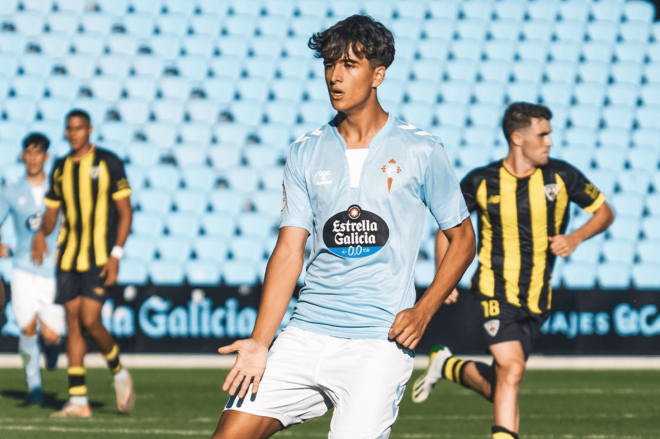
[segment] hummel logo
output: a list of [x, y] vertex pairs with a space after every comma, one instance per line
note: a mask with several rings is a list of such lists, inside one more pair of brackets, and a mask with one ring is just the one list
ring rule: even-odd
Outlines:
[[321, 178], [314, 183], [317, 185], [327, 185], [332, 183], [332, 180], [328, 180], [328, 178], [331, 174], [331, 170], [323, 170], [317, 172], [317, 176]]

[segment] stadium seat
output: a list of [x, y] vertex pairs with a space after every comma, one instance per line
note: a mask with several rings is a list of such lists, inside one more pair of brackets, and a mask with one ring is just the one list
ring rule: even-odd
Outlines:
[[617, 175], [616, 171], [609, 169], [589, 169], [585, 172], [587, 173], [587, 178], [602, 192], [607, 196], [611, 196], [614, 192], [617, 180]]
[[148, 262], [152, 260], [155, 254], [155, 246], [153, 236], [136, 234], [132, 233], [128, 238], [124, 246], [125, 256], [131, 259], [138, 260], [142, 262]]
[[628, 61], [629, 62], [643, 63], [645, 58], [646, 52], [646, 45], [642, 43], [638, 42], [630, 41], [632, 42], [621, 42], [615, 46], [615, 55], [616, 59], [620, 62]]
[[308, 38], [313, 34], [323, 30], [323, 21], [320, 16], [308, 15], [302, 14], [298, 16], [292, 17], [289, 23], [290, 35], [292, 36]]
[[406, 94], [410, 102], [418, 102], [431, 104], [435, 104], [438, 99], [438, 87], [439, 81], [435, 80], [427, 80], [420, 79], [409, 82], [407, 86], [407, 92]]
[[577, 127], [582, 127], [595, 129], [599, 128], [601, 121], [601, 107], [594, 104], [583, 104], [571, 107], [569, 111], [569, 116], [572, 126]]
[[181, 100], [170, 98], [152, 101], [151, 108], [152, 113], [155, 117], [155, 121], [174, 124], [182, 123], [183, 119], [184, 107]]
[[526, 2], [511, 0], [509, 1], [501, 1], [493, 4], [495, 8], [494, 12], [495, 16], [498, 20], [508, 19], [521, 21], [524, 18], [526, 10]]
[[257, 144], [249, 145], [243, 148], [243, 154], [248, 166], [252, 167], [258, 170], [262, 168], [277, 165], [282, 158], [281, 149], [271, 145]]
[[241, 153], [240, 148], [236, 145], [231, 145], [230, 143], [226, 143], [219, 146], [212, 146], [208, 151], [208, 156], [214, 169], [221, 170], [226, 170], [238, 165], [241, 160]]
[[523, 23], [521, 32], [525, 39], [525, 40], [529, 40], [550, 41], [555, 28], [555, 24], [554, 20], [537, 19], [529, 21]]
[[467, 118], [467, 111], [468, 107], [466, 104], [450, 102], [446, 102], [435, 106], [435, 115], [440, 125], [452, 125], [458, 127], [462, 127], [465, 125]]
[[422, 23], [422, 32], [426, 40], [445, 41], [449, 41], [453, 39], [456, 20], [439, 17], [437, 18], [433, 18], [426, 20]]
[[173, 165], [165, 164], [158, 164], [147, 168], [147, 180], [151, 188], [166, 189], [164, 190], [173, 191], [179, 187], [180, 181], [179, 169]]
[[153, 35], [155, 24], [155, 16], [151, 14], [143, 12], [132, 12], [134, 13], [127, 14], [122, 17], [122, 23], [125, 27], [128, 33], [129, 33], [140, 39], [145, 39], [149, 38]]
[[621, 239], [635, 242], [640, 238], [641, 222], [639, 217], [624, 214], [622, 215], [617, 215], [616, 221], [614, 221], [607, 230], [608, 235], [613, 239]]
[[122, 91], [122, 83], [120, 79], [109, 75], [105, 75], [101, 76], [95, 76], [90, 79], [89, 84], [94, 97], [108, 101], [115, 101], [120, 98]]
[[556, 83], [545, 83], [541, 85], [541, 90], [540, 92], [543, 103], [550, 106], [552, 109], [555, 104], [566, 106], [571, 105], [573, 85], [572, 84], [555, 82]]
[[660, 118], [660, 106], [652, 105], [640, 107], [637, 110], [636, 118], [639, 128], [658, 128], [657, 122]]
[[580, 57], [581, 51], [581, 44], [574, 41], [564, 40], [554, 41], [550, 46], [549, 51], [551, 57], [553, 61], [563, 60], [573, 62], [578, 62]]
[[267, 102], [264, 107], [264, 112], [266, 120], [270, 123], [286, 124], [291, 125], [296, 123], [298, 116], [298, 104], [297, 102], [285, 99], [278, 99], [276, 100]]
[[482, 81], [495, 81], [504, 84], [509, 82], [511, 71], [511, 63], [507, 61], [495, 59], [497, 60], [483, 61], [479, 67], [479, 75]]
[[596, 283], [597, 266], [594, 264], [578, 262], [563, 265], [562, 274], [562, 282], [565, 287], [569, 289], [591, 289], [595, 287]]
[[112, 75], [121, 78], [125, 78], [129, 75], [130, 67], [130, 57], [122, 54], [110, 54], [99, 57], [97, 62], [98, 68], [102, 73], [104, 75]]
[[48, 34], [42, 34], [39, 38], [38, 45], [42, 52], [53, 58], [58, 58], [63, 56], [69, 52], [70, 45], [69, 42], [69, 35], [64, 33], [51, 30]]
[[602, 145], [601, 147], [596, 149], [594, 155], [594, 159], [598, 168], [605, 169], [610, 169], [618, 172], [623, 170], [626, 158], [628, 153], [628, 149], [620, 145]]
[[223, 280], [226, 285], [232, 287], [238, 287], [246, 285], [250, 286], [256, 284], [257, 280], [257, 276], [254, 264], [253, 262], [249, 262], [238, 260], [228, 260], [223, 266]]
[[471, 102], [473, 86], [471, 82], [460, 80], [456, 80], [452, 81], [448, 81], [440, 84], [439, 93], [442, 98], [443, 103], [450, 102], [466, 105]]
[[[304, 87], [304, 92], [305, 100], [309, 100], [320, 101], [328, 99], [328, 92], [327, 87], [323, 79], [310, 79], [305, 82]], [[405, 81], [403, 81], [396, 79], [390, 79], [390, 81], [400, 82], [405, 85]], [[382, 83], [385, 84], [386, 81]]]
[[652, 217], [647, 217], [642, 220], [642, 229], [644, 236], [648, 239], [660, 239], [660, 216], [650, 216]]
[[527, 14], [530, 19], [536, 20], [541, 19], [556, 20], [559, 12], [559, 2], [529, 2], [527, 6]]
[[589, 41], [584, 44], [582, 48], [582, 52], [585, 61], [598, 61], [602, 62], [611, 63], [612, 61], [613, 49], [614, 45], [611, 43], [603, 41]]
[[522, 60], [512, 64], [512, 75], [516, 81], [525, 81], [529, 82], [540, 83], [544, 72], [544, 64], [541, 62], [533, 60]]
[[620, 25], [619, 29], [619, 33], [623, 41], [638, 42], [645, 44], [649, 43], [652, 28], [651, 23], [636, 20], [634, 21], [628, 21]]
[[631, 276], [631, 264], [613, 263], [605, 263], [598, 266], [598, 284], [602, 289], [621, 290], [627, 290], [630, 288]]
[[0, 138], [10, 143], [19, 145], [26, 133], [26, 121], [8, 121], [0, 120]]
[[439, 38], [427, 38], [423, 40], [420, 40], [417, 44], [417, 51], [421, 59], [431, 59], [443, 61], [447, 59], [449, 53], [450, 41]]
[[[42, 78], [32, 75], [22, 75], [11, 78], [10, 84], [9, 86], [13, 92], [13, 96], [22, 98], [26, 98], [34, 100], [38, 100], [43, 96], [45, 87]], [[7, 94], [7, 87], [5, 87], [4, 93], [2, 95], [4, 98]], [[2, 80], [1, 76], [0, 80]]]
[[506, 94], [508, 98], [508, 102], [519, 102], [521, 101], [533, 103], [537, 103], [539, 98], [540, 91], [537, 83], [528, 81], [518, 81], [508, 85]]
[[228, 239], [229, 250], [232, 256], [232, 259], [248, 262], [257, 263], [261, 261], [264, 257], [265, 252], [262, 241], [262, 238], [255, 236], [235, 236]]
[[592, 158], [594, 149], [586, 145], [570, 145], [572, 146], [560, 149], [556, 149], [555, 153], [565, 161], [582, 170], [590, 169], [591, 167]]
[[[616, 83], [608, 86], [607, 91], [607, 99], [610, 105], [624, 105], [630, 107], [636, 107], [640, 94], [640, 90], [638, 85], [630, 83]], [[642, 91], [642, 96], [646, 96]]]
[[136, 54], [137, 52], [139, 41], [138, 37], [130, 34], [115, 33], [107, 36], [106, 39], [106, 47], [111, 54], [119, 55], [132, 56]]
[[292, 78], [276, 78], [270, 84], [270, 89], [275, 100], [289, 100], [296, 103], [301, 102], [303, 95], [303, 85], [299, 80]]
[[157, 253], [160, 257], [160, 260], [165, 260], [174, 261], [181, 264], [190, 259], [192, 244], [190, 237], [175, 235], [170, 235], [168, 236], [161, 236], [156, 239], [156, 249]]
[[71, 44], [74, 49], [76, 54], [86, 55], [94, 57], [102, 56], [105, 46], [104, 36], [91, 31], [80, 34], [76, 34], [75, 38], [71, 38]]
[[604, 128], [598, 131], [598, 141], [600, 145], [618, 145], [622, 147], [629, 147], [631, 142], [630, 131], [631, 130], [618, 127], [612, 128]]
[[219, 143], [225, 143], [236, 144], [242, 147], [247, 139], [247, 131], [246, 127], [240, 124], [236, 123], [227, 123], [225, 124], [220, 124], [215, 127], [214, 128], [215, 135]]
[[130, 98], [121, 100], [115, 105], [120, 115], [122, 120], [135, 124], [143, 124], [147, 122], [150, 116], [149, 101], [144, 99]]
[[610, 197], [611, 203], [616, 214], [624, 215], [631, 215], [641, 217], [644, 209], [644, 195], [636, 192], [619, 192]]
[[625, 265], [630, 265], [634, 262], [636, 241], [620, 239], [611, 239], [604, 241], [602, 249], [602, 253], [606, 261], [610, 263], [617, 263]]
[[253, 100], [248, 100], [244, 99], [244, 100], [233, 102], [230, 107], [230, 112], [234, 120], [247, 126], [255, 126], [261, 123], [263, 119], [262, 108], [263, 101]]
[[652, 177], [650, 172], [643, 169], [632, 169], [628, 170], [625, 170], [619, 173], [619, 178], [618, 180], [621, 190], [625, 192], [636, 192], [644, 196], [647, 194], [651, 185]]
[[156, 20], [156, 28], [158, 33], [175, 35], [182, 38], [187, 32], [188, 28], [187, 20], [188, 22], [188, 18], [185, 14], [169, 13], [159, 15]]
[[483, 54], [483, 40], [475, 38], [463, 38], [453, 42], [450, 49], [451, 58], [454, 60], [461, 60], [477, 62], [481, 61]]
[[140, 0], [136, 1], [132, 1], [130, 6], [133, 13], [146, 13], [152, 15], [157, 15], [163, 12], [163, 5], [161, 0]]
[[[151, 211], [147, 211], [143, 210], [134, 212], [131, 227], [132, 233], [139, 236], [144, 236], [153, 240], [155, 238], [161, 236], [164, 227], [163, 216], [166, 212]], [[145, 192], [149, 190], [142, 190], [139, 195]], [[169, 197], [169, 193], [165, 195]], [[169, 205], [167, 210], [169, 212]]]
[[475, 104], [469, 107], [468, 114], [469, 119], [473, 125], [492, 126], [499, 126], [501, 119], [501, 105], [495, 104], [485, 103], [483, 104]]
[[95, 32], [104, 36], [109, 34], [114, 21], [114, 18], [102, 12], [94, 12], [92, 13], [84, 13], [80, 15], [80, 24], [82, 29], [85, 33], [90, 32]]
[[223, 173], [229, 185], [229, 187], [234, 189], [243, 193], [251, 193], [258, 189], [258, 176], [256, 170], [246, 166], [236, 166], [228, 169]]
[[133, 199], [135, 199], [135, 194], [144, 188], [146, 179], [145, 177], [146, 175], [145, 170], [140, 166], [134, 165], [130, 164], [125, 164], [125, 173], [130, 185], [133, 192]]
[[117, 282], [120, 285], [144, 285], [148, 282], [147, 264], [146, 262], [138, 259], [134, 259], [126, 257], [120, 265], [118, 273]]
[[[605, 85], [609, 82], [610, 63], [599, 61], [587, 61], [579, 65], [578, 71], [578, 75], [582, 83], [576, 86], [576, 95], [581, 86], [589, 86], [593, 88], [600, 86], [603, 90], [602, 94], [604, 94]], [[595, 105], [600, 105], [600, 102]]]
[[256, 237], [262, 240], [273, 234], [274, 234], [277, 225], [274, 220], [273, 216], [269, 214], [257, 211], [251, 212], [243, 212], [238, 215], [236, 219], [237, 225], [241, 235], [247, 237]]
[[317, 127], [325, 124], [334, 118], [335, 113], [326, 96], [324, 100], [305, 101], [301, 103], [299, 112], [304, 123], [316, 125]]
[[278, 72], [280, 77], [286, 78], [290, 78], [298, 80], [305, 80], [309, 78], [310, 74], [310, 60], [308, 57], [296, 56], [288, 56], [285, 58], [280, 58], [277, 62], [277, 67], [276, 72]]
[[[399, 40], [403, 38], [409, 38], [417, 41], [420, 37], [421, 29], [421, 21], [419, 18], [407, 17], [401, 17], [392, 22], [390, 29], [395, 39]], [[319, 28], [314, 31], [318, 32]]]
[[[222, 212], [220, 213], [204, 213], [201, 217], [201, 226], [205, 236], [209, 239], [216, 239], [220, 238], [225, 239], [234, 236], [236, 232], [236, 219], [228, 212]], [[225, 251], [221, 256], [223, 260], [226, 258], [226, 245], [224, 245]], [[205, 258], [209, 256], [201, 256]], [[197, 239], [202, 239], [201, 237]]]
[[217, 264], [223, 264], [227, 259], [228, 248], [227, 246], [226, 239], [218, 236], [199, 236], [193, 240], [192, 249], [198, 259], [212, 261]]
[[655, 106], [660, 105], [660, 85], [656, 84], [644, 84], [639, 94], [645, 106], [646, 105], [653, 105]]
[[457, 22], [455, 26], [455, 34], [461, 39], [472, 39], [480, 41], [485, 40], [485, 36], [488, 28], [488, 21], [474, 18], [466, 18]]
[[[169, 236], [174, 236], [184, 238], [191, 239], [198, 235], [200, 229], [199, 214], [187, 211], [169, 212], [165, 218], [165, 224], [166, 230]], [[177, 200], [177, 192], [174, 196], [175, 200]]]
[[611, 75], [616, 83], [628, 83], [636, 85], [641, 83], [643, 72], [643, 66], [641, 63], [631, 62], [620, 62], [612, 65]]
[[586, 31], [586, 33], [591, 41], [601, 41], [609, 43], [613, 43], [617, 41], [619, 24], [611, 21], [595, 21], [588, 24]]
[[234, 86], [234, 80], [227, 77], [217, 77], [213, 78], [205, 79], [203, 89], [205, 91], [207, 98], [212, 99], [221, 104], [225, 104], [229, 103], [233, 100], [235, 95]]
[[11, 22], [15, 27], [18, 32], [27, 37], [34, 37], [39, 35], [43, 31], [45, 22], [43, 13], [32, 11], [17, 11], [12, 13], [11, 18]]
[[546, 65], [545, 74], [546, 78], [551, 82], [561, 82], [571, 84], [575, 82], [579, 64], [568, 61], [555, 61]]
[[628, 157], [631, 167], [635, 170], [643, 170], [652, 173], [660, 172], [658, 165], [660, 158], [660, 150], [649, 146], [640, 146], [630, 149]]
[[162, 259], [153, 261], [148, 265], [148, 270], [151, 281], [154, 285], [161, 286], [176, 286], [184, 283], [183, 261], [175, 260], [166, 260]]
[[128, 157], [131, 164], [145, 168], [155, 165], [160, 161], [160, 152], [157, 147], [147, 144], [135, 144], [126, 150]]
[[[192, 214], [196, 217], [204, 213], [208, 207], [208, 200], [207, 193], [199, 189], [179, 189], [173, 192], [173, 199], [176, 210], [180, 213]], [[173, 233], [180, 234], [179, 232], [175, 232]]]
[[416, 126], [423, 127], [430, 127], [433, 123], [433, 105], [428, 103], [420, 102], [403, 104], [401, 108], [401, 115], [403, 120]]
[[275, 225], [279, 223], [282, 206], [282, 191], [281, 184], [279, 189], [267, 190], [258, 191], [251, 195], [250, 200], [257, 212], [268, 215], [275, 221]]
[[626, 105], [611, 105], [603, 109], [603, 120], [607, 127], [617, 127], [627, 129], [631, 129], [634, 123], [635, 113], [634, 108]]
[[[260, 171], [260, 183], [264, 190], [277, 190], [281, 191], [282, 187], [283, 179], [283, 166], [272, 166], [264, 168]], [[255, 196], [259, 194], [257, 193]]]
[[656, 176], [655, 180], [654, 185], [656, 189], [653, 194], [649, 194], [646, 200], [646, 206], [648, 211], [651, 216], [655, 216], [660, 217], [660, 191], [658, 191], [658, 182], [659, 180]]
[[646, 145], [655, 147], [660, 146], [660, 129], [656, 128], [643, 128], [641, 129], [634, 130], [632, 134], [633, 138], [633, 143], [637, 146]]
[[161, 34], [154, 35], [149, 38], [148, 45], [154, 55], [158, 56], [162, 59], [168, 61], [174, 61], [179, 55], [180, 47], [179, 36], [177, 35], [159, 33]]
[[200, 259], [201, 260], [192, 260], [187, 262], [185, 268], [186, 279], [191, 286], [215, 286], [220, 283], [221, 271], [216, 261]]
[[212, 207], [213, 213], [227, 213], [235, 216], [244, 210], [245, 201], [244, 194], [239, 190], [231, 188], [220, 188], [214, 190], [209, 193], [209, 201]]
[[214, 187], [216, 180], [216, 174], [213, 168], [203, 165], [197, 166], [186, 166], [180, 169], [182, 180], [186, 189], [195, 189], [203, 191], [209, 191]]
[[496, 21], [491, 21], [488, 34], [492, 39], [499, 40], [509, 40], [517, 43], [520, 38], [521, 34], [521, 26], [524, 21], [507, 19], [499, 19]]
[[639, 264], [635, 264], [632, 268], [632, 282], [635, 289], [642, 290], [652, 290], [656, 291], [660, 286], [660, 264], [656, 263], [641, 263]]
[[3, 106], [4, 114], [6, 115], [7, 119], [13, 122], [22, 122], [26, 123], [31, 121], [35, 118], [36, 112], [35, 100], [28, 98], [19, 98], [8, 99], [4, 100]]
[[443, 62], [438, 59], [421, 59], [413, 62], [412, 67], [412, 72], [416, 80], [430, 80], [436, 82], [442, 79], [443, 69]]
[[138, 76], [134, 76], [126, 78], [123, 85], [128, 98], [148, 100], [154, 99], [156, 95], [156, 82], [154, 81], [154, 77], [143, 75]]

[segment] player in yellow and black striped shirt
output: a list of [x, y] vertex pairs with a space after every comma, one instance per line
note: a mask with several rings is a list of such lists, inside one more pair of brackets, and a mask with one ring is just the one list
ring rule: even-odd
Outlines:
[[[509, 153], [506, 158], [470, 172], [462, 181], [461, 186], [468, 209], [478, 213], [479, 242], [478, 249], [479, 264], [470, 286], [479, 296], [481, 321], [494, 361], [493, 366], [457, 359], [446, 347], [438, 346], [432, 350], [429, 370], [414, 383], [413, 402], [422, 402], [427, 398], [435, 382], [444, 377], [476, 391], [494, 403], [494, 425], [492, 431], [494, 439], [516, 439], [519, 425], [517, 394], [533, 344], [551, 306], [551, 275], [556, 256], [568, 257], [581, 242], [605, 230], [613, 220], [614, 216], [603, 195], [579, 170], [565, 162], [549, 158], [551, 111], [542, 105], [515, 103], [508, 108], [503, 118], [503, 129], [509, 144]], [[569, 217], [569, 204], [571, 200], [593, 216], [586, 224], [569, 235], [565, 234]], [[439, 232], [436, 243], [436, 257], [439, 264], [446, 251], [446, 238]], [[458, 299], [456, 290], [445, 302], [450, 303]]]
[[41, 229], [34, 235], [32, 258], [40, 265], [44, 253], [57, 250], [47, 248], [45, 237], [52, 232], [60, 209], [63, 219], [58, 243], [57, 270], [57, 302], [65, 305], [68, 335], [67, 344], [70, 401], [55, 416], [80, 417], [91, 416], [91, 411], [86, 394], [84, 360], [86, 345], [82, 330], [87, 331], [105, 357], [114, 376], [119, 412], [127, 412], [132, 409], [134, 396], [130, 377], [119, 361], [119, 349], [101, 322], [101, 308], [107, 296], [106, 287], [116, 284], [120, 259], [123, 255], [123, 246], [130, 232], [132, 213], [129, 197], [131, 193], [121, 160], [110, 152], [96, 147], [88, 142], [92, 129], [89, 115], [81, 110], [73, 110], [66, 116], [66, 135], [71, 147], [71, 153], [56, 162], [51, 177], [50, 189], [44, 201], [48, 209], [44, 216]]

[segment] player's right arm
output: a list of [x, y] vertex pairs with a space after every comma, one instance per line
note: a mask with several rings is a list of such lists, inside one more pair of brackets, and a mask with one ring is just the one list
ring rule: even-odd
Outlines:
[[58, 216], [61, 207], [62, 199], [61, 174], [62, 174], [63, 160], [60, 159], [55, 163], [53, 172], [51, 173], [49, 190], [44, 199], [44, 203], [47, 208], [42, 220], [42, 224], [39, 230], [35, 234], [33, 238], [31, 257], [34, 262], [38, 265], [42, 265], [44, 254], [48, 253], [46, 238], [56, 228]]
[[254, 329], [250, 338], [237, 341], [230, 345], [219, 348], [218, 352], [222, 354], [237, 352], [238, 356], [223, 385], [223, 390], [234, 396], [240, 387], [239, 398], [245, 397], [251, 381], [253, 385], [252, 394], [257, 393], [260, 381], [265, 370], [269, 346], [272, 342], [289, 305], [296, 283], [303, 267], [305, 243], [309, 234], [306, 229], [295, 227], [282, 227], [274, 250], [267, 265], [261, 301]]
[[[9, 211], [9, 203], [5, 196], [5, 191], [0, 189], [0, 224], [2, 224], [5, 220], [8, 215]], [[1, 241], [1, 232], [0, 235], [0, 258], [6, 257], [10, 257], [10, 247], [7, 245], [3, 245]]]

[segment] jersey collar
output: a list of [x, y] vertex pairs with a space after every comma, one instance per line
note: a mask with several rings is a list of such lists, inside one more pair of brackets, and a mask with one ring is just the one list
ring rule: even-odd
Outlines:
[[[368, 148], [370, 149], [374, 148], [380, 144], [382, 140], [390, 129], [394, 124], [394, 116], [390, 113], [388, 113], [388, 118], [385, 125], [376, 133], [370, 142]], [[334, 135], [344, 150], [347, 149], [345, 141], [338, 131], [334, 123], [334, 118], [329, 124]]]

